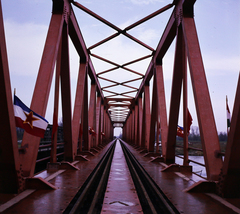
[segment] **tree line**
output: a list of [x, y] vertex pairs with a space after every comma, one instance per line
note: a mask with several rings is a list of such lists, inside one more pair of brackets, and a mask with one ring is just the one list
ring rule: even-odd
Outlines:
[[[188, 140], [190, 141], [194, 141], [196, 142], [201, 141], [200, 133], [199, 131], [199, 127], [195, 126], [191, 126], [190, 131], [190, 135], [189, 133]], [[227, 133], [225, 132], [219, 132], [218, 135], [219, 141], [222, 142], [226, 142], [228, 137]]]

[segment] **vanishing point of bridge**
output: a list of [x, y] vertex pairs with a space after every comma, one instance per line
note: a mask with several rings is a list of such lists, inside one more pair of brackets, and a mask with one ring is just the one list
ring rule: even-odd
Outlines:
[[[161, 193], [164, 204], [161, 213], [232, 213], [240, 212], [240, 129], [240, 83], [238, 83], [231, 124], [225, 154], [221, 153], [208, 87], [194, 20], [194, 0], [176, 0], [122, 30], [74, 0], [53, 0], [52, 15], [31, 103], [30, 109], [44, 117], [46, 112], [52, 81], [55, 77], [53, 128], [58, 114], [60, 88], [62, 103], [63, 127], [64, 161], [57, 163], [57, 131], [51, 139], [51, 154], [47, 169], [39, 174], [34, 174], [41, 139], [24, 131], [21, 147], [18, 148], [12, 96], [4, 31], [2, 8], [0, 8], [0, 97], [1, 101], [0, 128], [1, 132], [0, 145], [0, 212], [9, 213], [62, 213], [104, 213], [131, 212], [158, 213], [159, 201], [151, 201]], [[198, 178], [193, 174], [188, 155], [189, 148], [187, 131], [183, 132], [183, 165], [175, 164], [176, 140], [181, 94], [183, 98], [183, 126], [186, 131], [189, 126], [190, 116], [188, 111], [187, 76], [189, 70], [201, 138], [207, 178]], [[116, 63], [94, 53], [94, 48], [101, 46], [119, 36], [123, 36], [148, 50], [150, 54], [122, 64]], [[87, 48], [73, 10], [73, 6], [81, 10], [113, 29], [116, 33]], [[172, 13], [156, 48], [153, 48], [131, 35], [128, 31], [162, 13], [171, 9]], [[170, 100], [169, 117], [167, 117], [162, 63], [165, 55], [173, 41], [176, 41], [173, 66], [172, 89]], [[79, 67], [75, 101], [72, 113], [69, 56], [69, 37], [72, 42], [79, 57]], [[121, 82], [107, 78], [105, 74], [122, 70], [133, 74], [137, 77]], [[150, 59], [150, 63], [144, 75], [128, 67], [128, 66], [146, 59]], [[112, 68], [97, 73], [92, 62], [93, 57], [110, 64]], [[130, 184], [122, 183], [122, 188], [129, 186], [123, 197], [120, 189], [115, 189], [121, 180], [130, 180], [130, 177], [118, 177], [121, 175], [128, 176], [127, 165], [133, 180]], [[113, 140], [113, 127], [123, 127], [122, 139]], [[91, 195], [87, 201], [91, 201], [89, 207], [85, 208], [88, 190], [103, 193], [98, 196]], [[100, 179], [99, 186], [94, 190], [89, 187], [96, 181]], [[124, 87], [124, 92], [117, 92], [113, 89], [118, 86]], [[103, 205], [99, 207], [95, 202], [101, 199]], [[138, 88], [131, 83], [141, 81]], [[107, 85], [101, 86], [100, 80], [106, 81]], [[118, 205], [118, 209], [112, 210], [111, 205]], [[123, 164], [125, 168], [115, 168], [114, 163], [116, 167]], [[153, 190], [145, 195], [150, 186]], [[161, 146], [157, 143], [161, 135]], [[120, 195], [120, 199], [113, 199], [116, 195]], [[150, 83], [152, 79], [153, 85], [150, 91]], [[92, 80], [88, 86], [88, 78]], [[136, 201], [128, 202], [137, 197]], [[123, 156], [126, 158], [126, 165]]]

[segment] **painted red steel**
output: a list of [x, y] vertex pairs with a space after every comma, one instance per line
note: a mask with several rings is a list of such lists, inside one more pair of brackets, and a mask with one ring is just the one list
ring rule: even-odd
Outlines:
[[[55, 85], [54, 102], [54, 108], [53, 117], [53, 121], [56, 120], [55, 117], [58, 118], [58, 114], [59, 100], [59, 87], [60, 79], [61, 59], [61, 53], [59, 50], [57, 61], [55, 77]], [[50, 162], [52, 163], [56, 163], [57, 161], [57, 155], [56, 157], [57, 151], [57, 134], [58, 136], [57, 130], [53, 136], [52, 135], [51, 151], [51, 155]], [[52, 129], [53, 131], [53, 126]]]
[[16, 131], [15, 122], [11, 89], [8, 63], [6, 45], [4, 27], [3, 22], [1, 2], [0, 3], [0, 91], [1, 107], [1, 111], [0, 118], [2, 122], [0, 124], [1, 135], [0, 142], [0, 193], [17, 193], [20, 189], [21, 175], [20, 170], [20, 166], [18, 152], [18, 148]]
[[240, 125], [239, 127], [240, 121], [240, 87], [240, 75], [239, 77], [235, 99], [230, 129], [228, 136], [228, 138], [225, 155], [223, 166], [221, 174], [219, 181], [219, 193], [224, 197], [239, 198], [240, 196], [240, 162], [240, 155], [239, 157], [240, 146], [239, 142], [240, 136]]
[[[234, 187], [239, 188], [239, 165], [238, 153], [240, 149], [237, 144], [239, 137], [239, 96], [240, 86], [238, 86], [234, 108], [233, 117], [224, 165], [220, 156], [215, 155], [220, 149], [214, 117], [196, 30], [193, 13], [194, 0], [177, 0], [129, 26], [123, 30], [114, 25], [75, 1], [65, 0], [53, 1], [53, 11], [31, 104], [30, 108], [39, 114], [45, 116], [55, 66], [57, 62], [56, 83], [61, 80], [62, 103], [65, 150], [65, 160], [73, 161], [77, 153], [83, 149], [88, 151], [92, 148], [111, 141], [113, 137], [113, 128], [115, 123], [123, 126], [123, 140], [154, 153], [154, 143], [158, 143], [158, 136], [161, 135], [162, 145], [162, 155], [166, 162], [175, 163], [175, 155], [176, 137], [182, 88], [183, 88], [183, 114], [184, 128], [186, 128], [188, 120], [187, 103], [187, 61], [188, 61], [202, 143], [208, 180], [218, 180], [223, 165], [221, 181], [224, 185], [219, 188], [225, 196], [230, 197], [234, 195]], [[0, 151], [7, 151], [6, 156], [0, 158], [1, 166], [5, 163], [9, 167], [0, 167], [1, 178], [12, 187], [5, 187], [0, 182], [0, 192], [18, 191], [20, 184], [19, 168], [22, 163], [23, 176], [33, 177], [40, 139], [25, 133], [23, 139], [22, 146], [26, 148], [25, 153], [18, 155], [18, 149], [16, 145], [16, 137], [11, 95], [11, 91], [4, 35], [2, 12], [0, 18], [0, 46], [1, 50], [0, 61], [1, 76], [0, 80], [1, 100], [5, 101], [1, 108], [1, 112], [5, 112], [1, 117], [6, 123], [0, 128], [9, 134], [3, 136], [0, 142]], [[105, 43], [121, 34], [134, 41], [152, 52], [152, 53], [121, 65], [90, 52], [96, 47]], [[117, 32], [92, 46], [87, 49], [72, 8], [71, 4], [77, 7], [117, 31]], [[127, 31], [139, 25], [161, 13], [175, 6], [160, 40], [155, 50], [141, 41], [130, 35]], [[171, 96], [168, 123], [167, 119], [162, 62], [165, 54], [172, 43], [176, 36], [176, 44]], [[72, 117], [68, 39], [69, 35], [79, 56], [80, 61], [74, 108]], [[122, 82], [118, 82], [100, 75], [122, 68], [141, 77]], [[152, 57], [145, 75], [125, 67], [150, 57]], [[90, 55], [116, 67], [96, 73], [91, 60]], [[184, 165], [188, 165], [188, 149], [187, 132], [184, 136]], [[59, 86], [56, 84], [55, 95], [54, 114], [58, 114], [58, 106]], [[152, 110], [150, 112], [150, 103], [149, 82], [153, 77]], [[119, 93], [110, 90], [119, 85], [126, 87], [126, 91]], [[139, 89], [127, 84], [139, 80], [142, 80]], [[91, 80], [90, 102], [88, 106], [88, 76]], [[99, 79], [105, 80], [112, 84], [101, 88]], [[89, 127], [96, 132], [96, 136], [89, 134]], [[52, 153], [52, 162], [56, 161], [56, 154]], [[5, 175], [6, 169], [10, 177], [8, 182]], [[11, 143], [3, 144], [2, 139]], [[55, 152], [56, 141], [54, 141], [53, 146]], [[111, 94], [104, 97], [104, 92]]]
[[[80, 129], [80, 124], [84, 125], [82, 124], [84, 123], [84, 119], [83, 115], [87, 113], [87, 111], [84, 111], [84, 97], [85, 93], [89, 93], [86, 91], [87, 83], [88, 85], [87, 76], [87, 67], [86, 63], [80, 63], [79, 65], [79, 69], [77, 85], [76, 93], [75, 98], [75, 102], [73, 116], [72, 122], [73, 130], [73, 139], [74, 151], [77, 151], [79, 135], [79, 129], [80, 131], [80, 132], [84, 133], [83, 130], [81, 130]], [[82, 148], [81, 143], [81, 139], [80, 142], [79, 148]], [[84, 127], [82, 126], [81, 126], [81, 129]]]
[[217, 131], [210, 98], [202, 59], [199, 45], [197, 35], [194, 19], [187, 17], [183, 19], [183, 30], [187, 47], [188, 58], [191, 77], [192, 82], [196, 108], [198, 119], [201, 138], [202, 143], [207, 174], [208, 179], [217, 180], [223, 163], [221, 158], [214, 156], [214, 151], [220, 150], [220, 148]]
[[[61, 39], [62, 30], [64, 18], [61, 14], [53, 14], [51, 20], [47, 37], [40, 66], [32, 100], [30, 108], [34, 111], [43, 116], [45, 115], [52, 78], [55, 64], [57, 57], [58, 50]], [[20, 162], [22, 166], [24, 176], [28, 176], [32, 177], [34, 174], [35, 164], [37, 157], [40, 138], [36, 137], [30, 135], [25, 132], [23, 137], [22, 146], [26, 148], [26, 154], [20, 154]]]

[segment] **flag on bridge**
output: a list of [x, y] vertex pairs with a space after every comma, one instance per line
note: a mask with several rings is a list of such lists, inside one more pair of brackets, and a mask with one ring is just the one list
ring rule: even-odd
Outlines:
[[177, 136], [182, 137], [183, 139], [184, 135], [184, 128], [178, 125], [177, 128]]
[[43, 138], [45, 133], [45, 131], [48, 125], [48, 121], [46, 119], [39, 115], [34, 112], [30, 109], [15, 95], [14, 96], [14, 112], [16, 124], [16, 126], [22, 128], [27, 132], [30, 134]]
[[[188, 113], [188, 117], [187, 121], [188, 119], [187, 130], [187, 135], [189, 135], [190, 127], [192, 123], [192, 117], [188, 109], [187, 108]], [[178, 125], [177, 128], [177, 136], [182, 137], [183, 139], [184, 135], [184, 128]]]

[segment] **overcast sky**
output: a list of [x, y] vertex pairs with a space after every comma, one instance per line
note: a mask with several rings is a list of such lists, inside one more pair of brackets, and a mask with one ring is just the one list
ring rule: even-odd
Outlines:
[[[226, 95], [228, 96], [230, 111], [232, 112], [235, 96], [237, 82], [240, 69], [240, 1], [232, 0], [197, 0], [195, 4], [195, 20], [211, 99], [218, 132], [226, 132]], [[2, 5], [4, 20], [12, 90], [16, 87], [18, 96], [26, 105], [30, 105], [44, 45], [51, 16], [52, 4], [52, 0], [2, 0]], [[172, 2], [168, 0], [111, 0], [91, 1], [93, 0], [81, 1], [77, 1], [122, 29], [166, 5]], [[122, 36], [100, 47], [93, 50], [93, 52], [121, 64], [136, 58], [149, 54], [150, 52]], [[160, 39], [165, 26], [172, 11], [171, 9], [128, 32], [155, 49]], [[114, 33], [114, 30], [106, 26], [78, 9], [74, 7], [74, 10], [87, 46], [88, 47]], [[169, 108], [175, 43], [174, 41], [165, 57], [163, 62], [167, 108], [167, 113], [169, 113]], [[72, 92], [73, 96], [72, 105], [74, 104], [74, 99], [79, 59], [71, 47], [70, 57], [71, 69]], [[189, 80], [189, 109], [193, 118], [193, 125], [198, 127], [194, 101], [192, 94], [191, 85]], [[52, 122], [53, 100], [53, 95], [51, 92], [48, 107], [45, 117], [50, 123]], [[109, 73], [107, 77], [115, 78], [120, 81], [127, 79], [125, 71]], [[149, 60], [132, 66], [131, 68], [141, 73], [145, 73]], [[102, 71], [110, 66], [93, 58], [94, 65], [97, 73]], [[182, 125], [182, 117], [180, 114], [179, 119], [179, 125]], [[100, 81], [103, 87], [107, 82]], [[135, 78], [135, 75], [131, 74], [129, 78]]]

